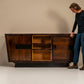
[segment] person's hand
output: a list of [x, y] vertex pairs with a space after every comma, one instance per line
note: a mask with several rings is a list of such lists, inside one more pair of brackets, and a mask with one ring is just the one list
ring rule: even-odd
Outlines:
[[70, 35], [71, 39], [72, 38], [74, 37], [74, 33], [72, 32]]

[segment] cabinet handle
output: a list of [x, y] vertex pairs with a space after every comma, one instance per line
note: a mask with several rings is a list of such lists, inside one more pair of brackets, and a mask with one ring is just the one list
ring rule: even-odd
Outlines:
[[12, 41], [10, 39], [9, 41], [9, 45], [11, 46], [12, 45]]
[[53, 49], [56, 49], [56, 45], [53, 45]]
[[30, 44], [16, 44], [16, 49], [32, 49], [32, 45]]
[[68, 49], [71, 50], [73, 49], [73, 46], [71, 45], [69, 45]]

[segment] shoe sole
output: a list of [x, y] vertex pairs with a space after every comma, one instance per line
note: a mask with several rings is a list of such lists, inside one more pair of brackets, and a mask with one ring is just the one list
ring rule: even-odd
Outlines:
[[80, 70], [84, 70], [84, 69], [80, 69]]
[[77, 68], [67, 68], [70, 69], [79, 69]]

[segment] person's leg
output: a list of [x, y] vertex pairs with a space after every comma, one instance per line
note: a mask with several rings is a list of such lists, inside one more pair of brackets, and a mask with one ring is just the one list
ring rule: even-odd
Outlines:
[[81, 68], [80, 69], [80, 70], [84, 70], [84, 37], [84, 33], [81, 33], [81, 44], [82, 50], [83, 62], [83, 67]]
[[73, 61], [74, 65], [77, 65], [79, 57], [80, 48], [81, 42], [80, 41], [81, 37], [80, 39], [81, 34], [79, 33], [77, 33], [74, 46], [74, 56]]
[[70, 69], [74, 69], [72, 68], [77, 69], [78, 69], [78, 65], [77, 65], [79, 57], [80, 45], [81, 45], [80, 38], [80, 33], [77, 33], [74, 46], [74, 56], [73, 61], [73, 65], [68, 67]]
[[84, 33], [82, 33], [81, 36], [81, 43], [82, 51], [83, 61], [83, 65], [84, 63]]

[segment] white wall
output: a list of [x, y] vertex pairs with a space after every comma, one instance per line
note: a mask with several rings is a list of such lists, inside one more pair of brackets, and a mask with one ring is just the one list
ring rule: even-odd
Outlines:
[[[79, 4], [82, 8], [83, 10], [84, 6], [84, 0], [0, 0], [0, 65], [6, 65], [6, 66], [12, 65], [14, 64], [8, 63], [7, 52], [5, 40], [5, 33], [71, 33], [73, 25], [74, 19], [75, 19], [74, 16], [75, 14], [71, 12], [71, 9], [70, 11], [69, 7], [72, 2], [76, 2], [79, 3]], [[82, 63], [81, 58], [80, 59], [80, 63]], [[77, 28], [75, 31], [76, 34], [77, 30]]]

